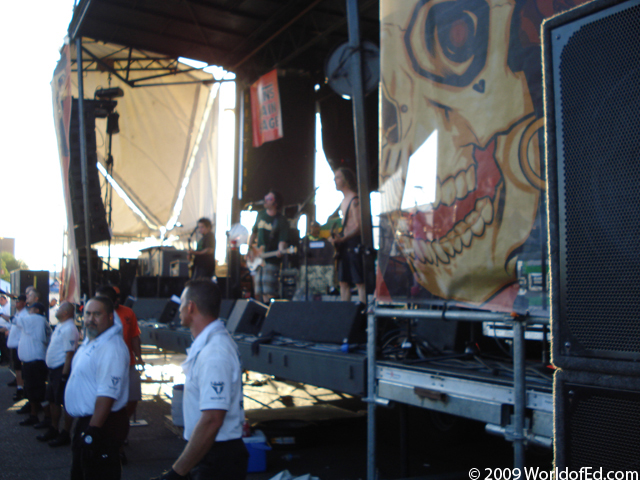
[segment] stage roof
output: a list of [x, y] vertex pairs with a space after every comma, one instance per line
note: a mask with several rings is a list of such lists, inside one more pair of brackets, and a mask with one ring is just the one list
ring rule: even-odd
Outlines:
[[[68, 30], [72, 41], [78, 35], [96, 40], [175, 57], [186, 57], [221, 66], [246, 80], [251, 81], [274, 68], [299, 70], [311, 74], [315, 80], [322, 81], [325, 59], [337, 46], [348, 40], [348, 33], [345, 0], [80, 0]], [[379, 0], [360, 0], [360, 21], [361, 37], [377, 44], [379, 40]]]

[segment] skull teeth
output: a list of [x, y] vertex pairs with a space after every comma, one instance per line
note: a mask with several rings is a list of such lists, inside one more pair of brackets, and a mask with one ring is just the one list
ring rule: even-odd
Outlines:
[[472, 165], [465, 170], [459, 172], [454, 176], [450, 176], [442, 182], [438, 179], [436, 183], [436, 196], [434, 204], [434, 209], [442, 203], [447, 206], [452, 205], [455, 201], [465, 198], [468, 194], [476, 189], [476, 172], [475, 165]]
[[486, 225], [490, 224], [493, 220], [494, 216], [494, 207], [491, 201], [487, 196], [477, 200], [475, 205], [475, 209], [468, 214], [463, 221], [458, 222], [448, 234], [438, 240], [430, 241], [419, 239], [413, 239], [413, 247], [414, 257], [419, 261], [423, 263], [436, 264], [449, 264], [452, 258], [462, 253], [465, 248], [469, 248], [473, 242], [474, 237], [480, 237], [484, 234]]

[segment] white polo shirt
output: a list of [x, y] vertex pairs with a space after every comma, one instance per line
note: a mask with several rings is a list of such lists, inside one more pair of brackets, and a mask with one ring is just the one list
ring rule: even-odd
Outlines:
[[74, 351], [78, 348], [79, 333], [72, 317], [70, 319], [58, 324], [54, 330], [48, 347], [46, 353], [46, 363], [49, 369], [54, 369], [60, 367], [65, 363], [67, 352]]
[[188, 352], [187, 360], [181, 365], [186, 376], [183, 400], [184, 438], [188, 441], [201, 415], [201, 411], [214, 409], [227, 411], [215, 441], [225, 441], [241, 438], [244, 419], [241, 363], [238, 348], [221, 321], [217, 320], [210, 324], [197, 336]]
[[16, 325], [18, 318], [24, 315], [29, 315], [27, 308], [25, 307], [14, 315], [8, 337], [7, 338], [7, 346], [10, 348], [17, 349], [21, 335], [21, 328]]
[[100, 396], [112, 398], [115, 400], [111, 410], [115, 412], [124, 408], [128, 400], [129, 374], [129, 352], [121, 334], [121, 329], [114, 325], [105, 331], [96, 338], [83, 344], [74, 355], [71, 372], [65, 391], [65, 407], [69, 414], [74, 417], [90, 416], [94, 413], [96, 398]]
[[22, 362], [30, 362], [38, 360], [45, 360], [46, 354], [46, 349], [47, 335], [50, 331], [50, 327], [45, 317], [40, 314], [28, 314], [17, 317], [16, 325], [22, 330], [18, 346], [18, 356]]

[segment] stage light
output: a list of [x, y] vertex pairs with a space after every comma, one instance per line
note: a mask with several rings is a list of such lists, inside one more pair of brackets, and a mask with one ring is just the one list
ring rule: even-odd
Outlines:
[[109, 113], [107, 119], [107, 129], [106, 129], [108, 134], [115, 134], [119, 133], [119, 114], [114, 112], [115, 113]]
[[124, 91], [119, 87], [111, 87], [113, 88], [101, 89], [97, 89], [94, 94], [95, 98], [100, 99], [110, 99], [122, 97], [124, 96]]

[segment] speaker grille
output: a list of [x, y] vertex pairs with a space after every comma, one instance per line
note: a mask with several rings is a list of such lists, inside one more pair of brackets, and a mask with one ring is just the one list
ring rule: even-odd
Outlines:
[[637, 470], [640, 465], [640, 394], [585, 386], [568, 384], [564, 386], [567, 416], [566, 421], [568, 443], [566, 447], [567, 457], [567, 467], [577, 470], [581, 467], [602, 467], [607, 471], [630, 470]]
[[640, 7], [633, 7], [584, 25], [571, 36], [561, 54], [559, 66], [562, 101], [562, 134], [559, 142], [565, 162], [559, 164], [559, 179], [564, 178], [563, 195], [560, 199], [561, 236], [562, 314], [573, 340], [578, 340], [578, 349], [613, 353], [624, 357], [633, 352], [640, 352], [640, 262], [640, 222], [637, 217], [640, 204], [640, 44], [637, 39], [640, 28]]

